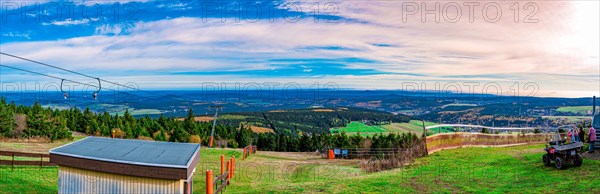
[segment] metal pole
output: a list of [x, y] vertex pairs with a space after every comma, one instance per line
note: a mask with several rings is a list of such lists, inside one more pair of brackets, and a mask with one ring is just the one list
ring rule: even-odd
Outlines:
[[212, 108], [215, 108], [215, 113], [213, 121], [213, 124], [210, 137], [209, 143], [209, 147], [212, 148], [213, 146], [214, 139], [214, 135], [217, 119], [219, 109], [220, 109], [224, 106], [209, 106], [209, 111], [211, 107]]
[[217, 118], [218, 113], [218, 109], [214, 111], [216, 112], [215, 113], [213, 123], [210, 139], [209, 147], [211, 148], [213, 147], [214, 135], [215, 129]]
[[593, 96], [593, 104], [592, 117], [596, 116], [595, 115], [596, 109], [596, 96]]

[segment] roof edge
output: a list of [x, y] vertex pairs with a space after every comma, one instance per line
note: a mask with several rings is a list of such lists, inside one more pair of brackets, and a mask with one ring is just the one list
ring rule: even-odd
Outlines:
[[189, 167], [186, 165], [177, 165], [157, 164], [153, 163], [137, 162], [128, 161], [120, 160], [116, 160], [101, 158], [85, 156], [78, 155], [74, 154], [70, 154], [58, 152], [51, 152], [50, 154], [60, 155], [63, 156], [79, 158], [84, 159], [94, 160], [108, 162], [118, 163], [125, 164], [138, 165], [156, 167], [173, 168], [177, 168], [186, 169]]

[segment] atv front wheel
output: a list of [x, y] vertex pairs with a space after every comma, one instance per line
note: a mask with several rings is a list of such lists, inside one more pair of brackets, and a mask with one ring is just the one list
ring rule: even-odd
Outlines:
[[555, 161], [555, 165], [556, 169], [560, 170], [564, 168], [564, 159], [560, 157], [556, 157]]
[[576, 154], [575, 159], [573, 162], [574, 166], [581, 166], [583, 161], [581, 156], [580, 154]]
[[548, 154], [544, 154], [542, 158], [542, 160], [545, 166], [551, 166], [551, 160], [549, 155]]

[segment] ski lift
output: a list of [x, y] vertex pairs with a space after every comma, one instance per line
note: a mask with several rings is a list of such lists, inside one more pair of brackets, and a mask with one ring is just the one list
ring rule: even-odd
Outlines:
[[95, 78], [98, 80], [98, 90], [94, 92], [93, 91], [92, 97], [93, 95], [94, 100], [97, 100], [98, 93], [100, 92], [101, 88], [101, 82], [99, 78]]
[[64, 99], [66, 100], [68, 97], [68, 93], [63, 90], [63, 85], [65, 80], [63, 78], [61, 81], [60, 89], [63, 94]]

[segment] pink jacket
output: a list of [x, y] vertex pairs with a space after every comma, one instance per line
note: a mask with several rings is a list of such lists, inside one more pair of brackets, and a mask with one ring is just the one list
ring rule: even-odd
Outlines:
[[596, 130], [592, 127], [591, 129], [590, 127], [589, 134], [589, 140], [592, 141], [596, 141]]

